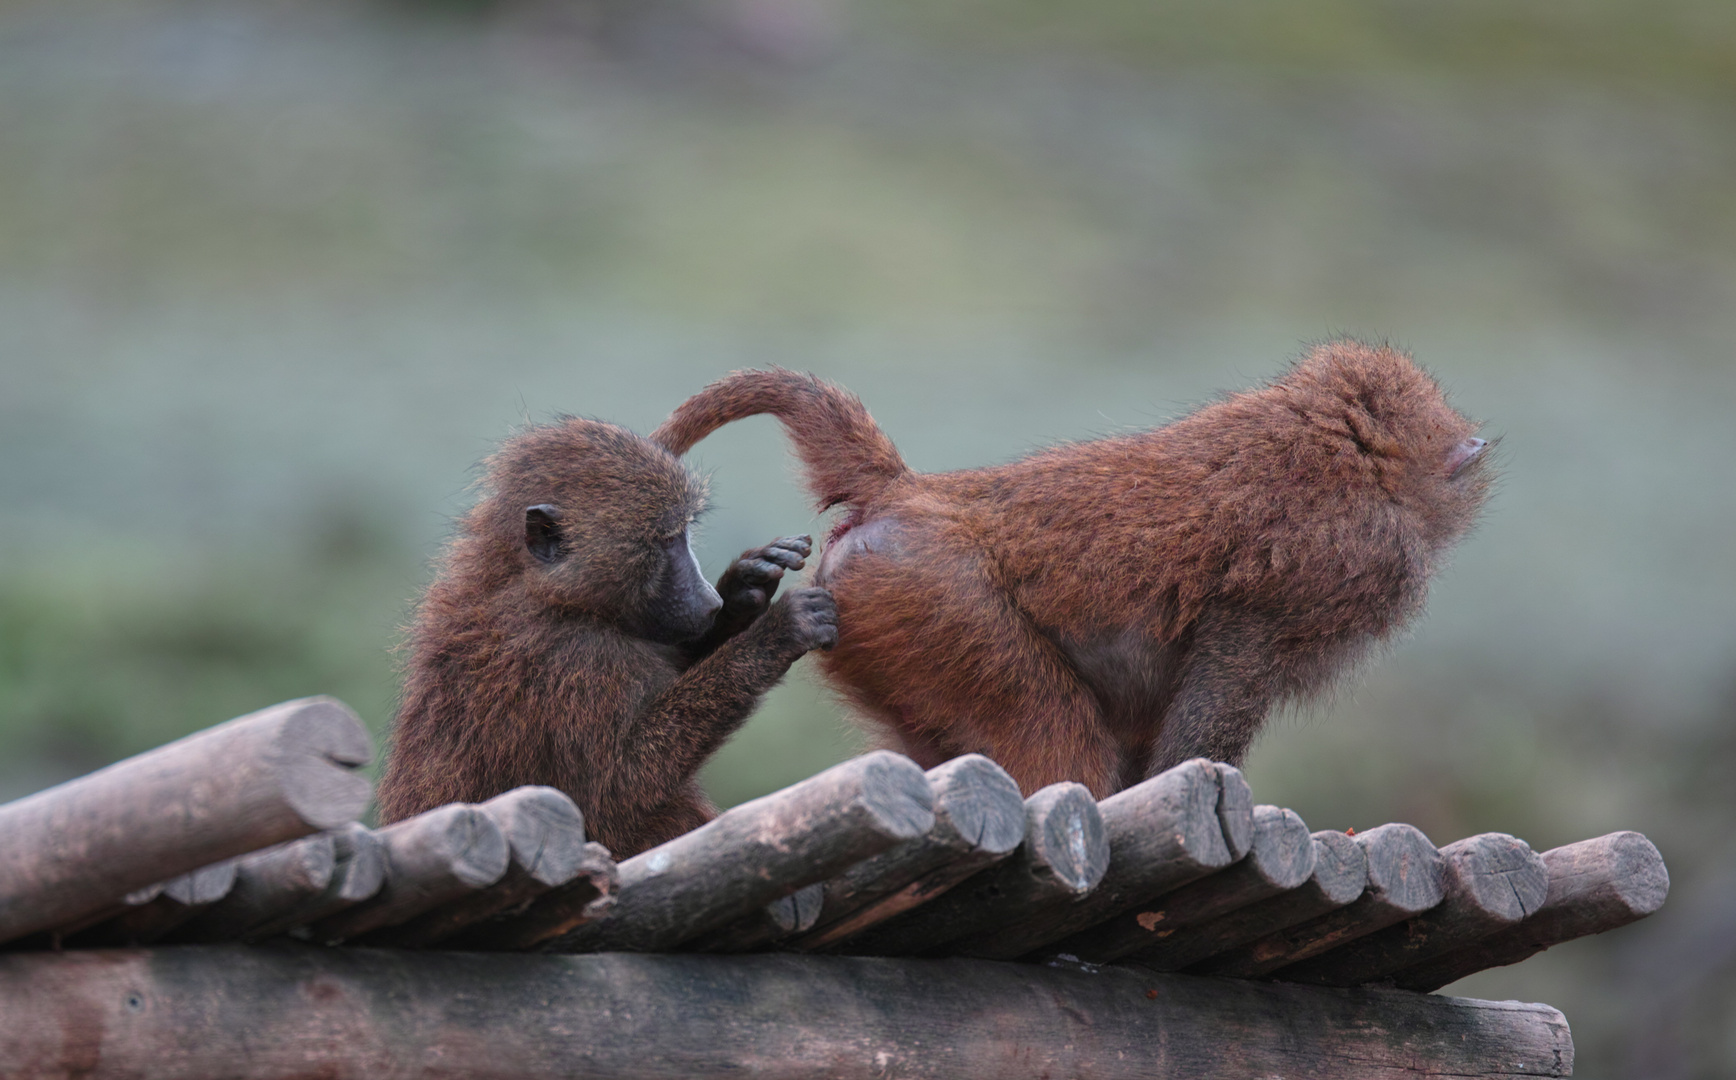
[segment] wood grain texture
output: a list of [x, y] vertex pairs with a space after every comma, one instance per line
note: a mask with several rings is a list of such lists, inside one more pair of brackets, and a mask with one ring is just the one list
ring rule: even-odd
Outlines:
[[329, 944], [353, 939], [382, 928], [396, 926], [415, 917], [483, 890], [500, 880], [509, 865], [508, 845], [498, 826], [476, 806], [449, 804], [375, 831], [385, 856], [385, 881], [374, 896], [313, 923], [307, 930], [311, 939]]
[[1096, 890], [1075, 904], [1035, 911], [1015, 925], [999, 930], [992, 941], [978, 936], [970, 953], [992, 959], [1013, 959], [1033, 952], [1234, 863], [1247, 851], [1252, 829], [1252, 807], [1245, 778], [1233, 768], [1195, 758], [1106, 799], [1098, 804], [1109, 849], [1109, 866]]
[[938, 951], [952, 953], [980, 948], [994, 949], [998, 932], [1048, 910], [1077, 902], [1099, 884], [1109, 864], [1109, 852], [1099, 808], [1083, 784], [1060, 783], [1038, 790], [1025, 801], [1026, 823], [1024, 839], [1014, 855], [971, 877], [933, 901], [878, 926], [842, 944], [841, 950], [857, 955], [906, 956]]
[[1473, 944], [1395, 973], [1394, 983], [1413, 990], [1433, 990], [1480, 970], [1516, 963], [1562, 942], [1611, 930], [1652, 914], [1661, 907], [1669, 891], [1669, 876], [1657, 848], [1641, 833], [1624, 831], [1553, 849], [1541, 855], [1548, 874], [1548, 892], [1542, 906], [1515, 926], [1501, 930]]
[[744, 918], [687, 943], [683, 948], [688, 951], [729, 954], [751, 952], [770, 947], [785, 939], [812, 929], [820, 915], [824, 900], [824, 883], [815, 883], [804, 887], [761, 908]]
[[466, 894], [397, 925], [384, 927], [366, 934], [360, 943], [403, 948], [425, 947], [448, 938], [473, 924], [523, 910], [537, 897], [576, 879], [590, 866], [582, 813], [570, 797], [551, 787], [532, 785], [516, 788], [477, 805], [477, 809], [495, 823], [507, 845], [508, 863], [505, 874], [493, 884]]
[[73, 922], [112, 905], [128, 892], [290, 839], [352, 820], [367, 806], [370, 784], [355, 768], [371, 760], [372, 742], [353, 712], [332, 698], [309, 698], [282, 704], [241, 717], [0, 807], [0, 942]]
[[1192, 927], [1302, 885], [1314, 873], [1314, 844], [1305, 824], [1294, 812], [1273, 806], [1254, 807], [1252, 843], [1246, 855], [1227, 868], [1143, 903], [1038, 951], [1040, 959], [1061, 954], [1086, 963], [1108, 963], [1179, 937], [1188, 938]]
[[813, 931], [787, 942], [789, 947], [805, 951], [828, 948], [937, 897], [961, 881], [1012, 854], [1023, 840], [1026, 826], [1024, 801], [1015, 781], [993, 761], [979, 754], [966, 754], [928, 770], [926, 775], [933, 793], [935, 823], [928, 833], [857, 864], [824, 884], [823, 904]]
[[1402, 969], [1468, 946], [1537, 912], [1545, 902], [1549, 876], [1544, 861], [1523, 841], [1503, 833], [1484, 833], [1443, 846], [1443, 901], [1424, 913], [1303, 962], [1280, 969], [1274, 976], [1285, 981], [1335, 986], [1350, 986], [1373, 982]]
[[1191, 970], [1206, 974], [1251, 978], [1267, 975], [1285, 966], [1309, 958], [1433, 908], [1442, 900], [1442, 856], [1426, 836], [1411, 825], [1394, 823], [1378, 826], [1354, 837], [1367, 859], [1367, 887], [1358, 899], [1307, 922], [1290, 926], [1202, 963]]
[[1387, 990], [1343, 990], [1105, 969], [1094, 974], [976, 960], [922, 961], [799, 955], [507, 955], [276, 946], [184, 946], [158, 950], [0, 955], [0, 1057], [17, 1080], [135, 1080], [452, 1078], [475, 1080], [755, 1077], [761, 1080], [1088, 1077], [1094, 1080], [1270, 1076], [1405, 1080], [1432, 1077], [1565, 1076], [1572, 1070], [1572, 1039], [1562, 1015], [1547, 1006], [1465, 1000]]
[[742, 918], [801, 887], [827, 879], [855, 863], [927, 832], [933, 826], [932, 795], [923, 771], [906, 757], [886, 751], [876, 751], [837, 765], [801, 783], [728, 810], [708, 824], [620, 863], [618, 900], [611, 917], [582, 925], [547, 944], [556, 951], [667, 951]]

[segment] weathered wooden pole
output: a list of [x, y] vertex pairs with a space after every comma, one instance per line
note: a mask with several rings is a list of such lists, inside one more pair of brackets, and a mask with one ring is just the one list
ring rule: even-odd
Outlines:
[[333, 845], [334, 867], [326, 887], [309, 900], [286, 907], [246, 933], [244, 940], [262, 940], [287, 932], [299, 932], [322, 919], [353, 907], [376, 896], [385, 884], [386, 853], [377, 833], [357, 823], [350, 823], [326, 834]]
[[1252, 843], [1246, 855], [1228, 868], [1139, 905], [1038, 951], [1046, 956], [1067, 956], [1088, 963], [1108, 963], [1175, 937], [1188, 937], [1191, 928], [1221, 915], [1296, 888], [1308, 880], [1314, 869], [1314, 845], [1305, 824], [1294, 812], [1273, 806], [1256, 806], [1253, 813]]
[[947, 953], [1057, 906], [1075, 903], [1098, 885], [1109, 864], [1109, 851], [1098, 807], [1082, 784], [1061, 782], [1039, 790], [1025, 801], [1026, 823], [1024, 840], [1012, 856], [972, 876], [933, 901], [878, 926], [842, 944], [841, 950], [860, 955], [919, 955], [944, 948]]
[[1309, 921], [1353, 902], [1364, 893], [1368, 878], [1366, 857], [1361, 846], [1350, 836], [1332, 829], [1311, 834], [1313, 870], [1307, 880], [1286, 892], [1232, 910], [1189, 927], [1186, 933], [1151, 942], [1126, 960], [1157, 971], [1177, 971], [1249, 943], [1281, 929]]
[[[507, 844], [509, 862], [505, 875], [493, 884], [460, 897], [401, 924], [377, 929], [364, 937], [364, 944], [398, 947], [422, 947], [441, 942], [473, 924], [525, 908], [535, 898], [595, 870], [595, 861], [587, 847], [582, 814], [571, 798], [556, 789], [544, 786], [524, 786], [502, 794], [476, 806], [500, 831]], [[613, 876], [604, 872], [604, 887], [612, 890]]]
[[967, 754], [930, 769], [926, 774], [933, 793], [935, 824], [926, 834], [862, 862], [823, 884], [823, 903], [812, 931], [787, 942], [788, 947], [806, 951], [826, 948], [933, 899], [971, 875], [1011, 855], [1024, 839], [1026, 825], [1024, 800], [1015, 781], [993, 761], [979, 754]]
[[15, 1080], [78, 1077], [88, 1080], [273, 1080], [465, 1077], [470, 1080], [756, 1077], [760, 1080], [1025, 1080], [1040, 1076], [1114, 1080], [1259, 1076], [1354, 1077], [1360, 1080], [1565, 1076], [1573, 1065], [1572, 1039], [1562, 1015], [1547, 1006], [1475, 1001], [1386, 990], [1346, 990], [1104, 969], [1095, 974], [978, 960], [923, 961], [804, 955], [520, 955], [275, 946], [178, 946], [152, 951], [0, 955], [0, 1060]]
[[319, 897], [330, 884], [337, 867], [336, 847], [332, 833], [322, 833], [270, 848], [236, 861], [236, 883], [222, 900], [196, 915], [173, 932], [167, 940], [183, 943], [217, 943], [245, 940], [254, 929]]
[[1540, 907], [1516, 925], [1442, 956], [1399, 971], [1392, 977], [1397, 986], [1414, 990], [1435, 990], [1479, 970], [1516, 963], [1562, 942], [1614, 929], [1649, 915], [1661, 907], [1669, 890], [1669, 876], [1657, 848], [1641, 833], [1625, 831], [1552, 849], [1541, 856], [1548, 873], [1547, 895]]
[[1433, 908], [1442, 898], [1442, 858], [1437, 848], [1414, 826], [1394, 823], [1370, 829], [1355, 838], [1367, 857], [1368, 887], [1358, 900], [1305, 923], [1291, 926], [1196, 966], [1193, 971], [1244, 978], [1263, 976]]
[[285, 703], [233, 720], [0, 807], [0, 942], [73, 922], [104, 909], [129, 892], [267, 846], [353, 820], [367, 805], [370, 784], [354, 769], [370, 760], [373, 746], [365, 728], [348, 708], [332, 698], [310, 698]]
[[1501, 929], [1514, 925], [1543, 906], [1548, 886], [1548, 873], [1544, 861], [1521, 840], [1504, 833], [1485, 833], [1441, 847], [1443, 862], [1443, 899], [1437, 906], [1408, 920], [1353, 941], [1301, 963], [1279, 969], [1275, 976], [1285, 981], [1347, 987], [1378, 980], [1394, 972], [1472, 944]]
[[[106, 921], [68, 938], [66, 943], [74, 947], [148, 945], [159, 941], [202, 911], [221, 901], [231, 891], [237, 876], [237, 867], [232, 859], [181, 876], [164, 883], [160, 890], [148, 890], [137, 895], [143, 902], [127, 906], [127, 910]], [[156, 893], [148, 899], [142, 899], [149, 892]]]
[[1099, 806], [1109, 853], [1107, 869], [1097, 886], [1077, 903], [1035, 911], [1010, 927], [972, 935], [960, 944], [959, 952], [989, 959], [1012, 959], [1024, 956], [1238, 861], [1248, 850], [1252, 832], [1252, 802], [1247, 783], [1238, 769], [1196, 758], [1105, 799]]
[[793, 786], [730, 809], [702, 827], [620, 863], [618, 901], [610, 917], [579, 926], [548, 944], [558, 951], [666, 951], [722, 927], [806, 885], [825, 880], [854, 863], [927, 832], [933, 826], [932, 795], [922, 770], [906, 757], [886, 751], [876, 751], [840, 764]]
[[395, 926], [434, 909], [469, 896], [499, 881], [507, 870], [509, 859], [507, 842], [491, 818], [475, 806], [450, 803], [378, 830], [375, 834], [385, 850], [385, 881], [375, 896], [326, 917], [308, 927], [309, 938], [328, 944], [353, 939], [381, 928]]

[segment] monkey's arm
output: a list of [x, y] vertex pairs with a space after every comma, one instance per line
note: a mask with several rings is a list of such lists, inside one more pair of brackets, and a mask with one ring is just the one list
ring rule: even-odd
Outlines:
[[811, 550], [812, 541], [810, 536], [792, 536], [777, 539], [762, 547], [743, 552], [719, 580], [716, 587], [723, 604], [708, 633], [683, 649], [690, 664], [709, 655], [725, 642], [739, 634], [765, 613], [785, 571], [802, 569]]
[[1203, 615], [1195, 629], [1176, 696], [1165, 713], [1146, 775], [1150, 777], [1196, 756], [1240, 766], [1253, 739], [1265, 721], [1284, 684], [1283, 658], [1276, 644], [1276, 628], [1272, 620], [1244, 611], [1213, 611]]
[[600, 793], [616, 812], [631, 807], [654, 808], [670, 800], [753, 711], [762, 695], [774, 685], [797, 659], [814, 648], [831, 648], [837, 641], [836, 607], [828, 590], [806, 587], [787, 594], [750, 627], [686, 670], [613, 735], [613, 745], [605, 748], [611, 765], [604, 783], [611, 789]]

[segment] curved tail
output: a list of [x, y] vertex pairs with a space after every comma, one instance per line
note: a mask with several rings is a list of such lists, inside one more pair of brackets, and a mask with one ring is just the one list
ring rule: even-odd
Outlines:
[[871, 500], [907, 469], [896, 448], [853, 394], [808, 375], [777, 368], [737, 371], [708, 386], [679, 406], [649, 438], [679, 457], [723, 424], [765, 412], [776, 416], [783, 425], [805, 470], [807, 485], [823, 510], [840, 503], [860, 504]]

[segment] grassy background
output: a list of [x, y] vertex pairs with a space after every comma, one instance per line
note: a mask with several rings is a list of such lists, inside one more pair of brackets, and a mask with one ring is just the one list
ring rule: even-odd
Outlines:
[[[515, 4], [9, 3], [0, 8], [0, 796], [16, 796], [277, 699], [337, 693], [384, 734], [395, 688], [391, 646], [487, 447], [517, 426], [567, 410], [650, 429], [683, 396], [729, 368], [768, 361], [814, 370], [857, 390], [918, 469], [994, 463], [1050, 442], [1151, 425], [1274, 372], [1307, 341], [1348, 331], [1408, 345], [1502, 441], [1504, 480], [1488, 518], [1438, 583], [1428, 618], [1329, 701], [1276, 722], [1249, 762], [1256, 794], [1326, 828], [1411, 820], [1440, 842], [1495, 828], [1545, 847], [1624, 827], [1645, 830], [1664, 852], [1676, 884], [1667, 910], [1644, 925], [1466, 981], [1454, 992], [1552, 1002], [1574, 1022], [1581, 1076], [1714, 1077], [1736, 1072], [1736, 792], [1736, 482], [1736, 109], [1736, 10], [1723, 3], [1204, 3], [750, 0]], [[771, 535], [825, 528], [798, 496], [774, 425], [756, 420], [721, 431], [695, 451], [716, 495], [699, 544], [708, 573]], [[704, 774], [726, 804], [806, 776], [860, 745], [839, 708], [800, 668]]]

